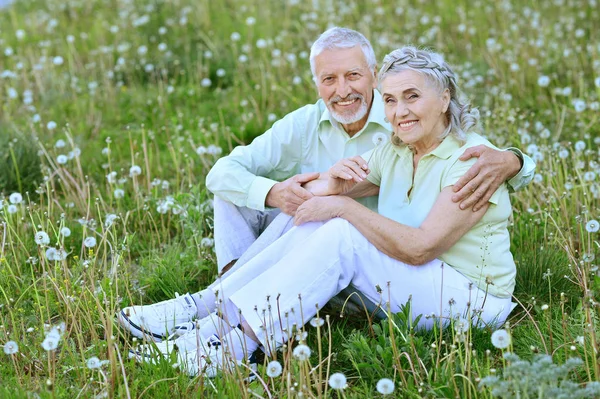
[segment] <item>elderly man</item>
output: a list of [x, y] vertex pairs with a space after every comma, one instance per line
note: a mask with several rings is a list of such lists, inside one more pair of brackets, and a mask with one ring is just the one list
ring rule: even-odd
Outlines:
[[[376, 88], [376, 59], [369, 41], [359, 32], [343, 28], [332, 28], [322, 34], [311, 48], [310, 65], [320, 98], [315, 104], [307, 105], [287, 115], [249, 145], [235, 148], [229, 156], [219, 159], [206, 178], [207, 188], [215, 194], [214, 214], [215, 244], [219, 271], [223, 278], [242, 269], [246, 261], [278, 238], [292, 226], [291, 217], [302, 203], [312, 197], [311, 182], [340, 159], [367, 153], [381, 141], [389, 140], [391, 127], [385, 117], [382, 99]], [[462, 160], [478, 156], [478, 161], [455, 186], [454, 202], [462, 201], [460, 208], [477, 210], [485, 204], [500, 185], [506, 181], [513, 190], [517, 190], [531, 181], [535, 167], [533, 161], [518, 150], [498, 151], [482, 146], [465, 151]], [[215, 290], [220, 286], [218, 281], [199, 293], [179, 297], [152, 305], [127, 307], [118, 314], [119, 323], [136, 336], [161, 340], [175, 330], [186, 330], [191, 320], [204, 317], [215, 310]], [[362, 200], [363, 204], [376, 211], [377, 199], [373, 197]]]

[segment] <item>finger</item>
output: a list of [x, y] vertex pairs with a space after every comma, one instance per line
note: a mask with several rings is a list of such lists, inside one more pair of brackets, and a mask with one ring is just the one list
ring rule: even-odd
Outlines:
[[353, 161], [362, 169], [366, 171], [368, 168], [367, 162], [360, 156], [356, 156], [348, 158]]
[[473, 191], [471, 195], [467, 198], [461, 202], [460, 207], [462, 209], [468, 209], [473, 207], [484, 196], [487, 190], [488, 185], [484, 184], [483, 184]]
[[312, 172], [308, 173], [305, 173], [294, 176], [294, 180], [297, 182], [301, 183], [305, 183], [319, 178], [320, 174], [319, 172]]
[[[458, 192], [451, 197], [454, 202], [459, 202], [463, 201], [471, 196], [475, 193], [478, 188], [483, 182], [481, 178], [472, 180], [467, 184]], [[462, 206], [461, 209], [465, 209]]]
[[[474, 180], [480, 173], [480, 169], [479, 165], [475, 164], [454, 184], [453, 189], [454, 192], [461, 192], [465, 185]], [[451, 198], [455, 203], [466, 197], [467, 193], [462, 192], [463, 193], [456, 193], [460, 196], [455, 195]], [[479, 186], [479, 184], [476, 185]]]
[[354, 177], [353, 176], [349, 174], [344, 166], [338, 166], [334, 168], [333, 168], [329, 171], [330, 177], [339, 178], [345, 180], [350, 180]]
[[360, 177], [362, 182], [362, 179], [366, 178], [367, 174], [366, 175], [365, 171], [360, 164], [353, 161], [351, 161], [346, 163], [345, 167], [353, 171], [355, 175]]
[[459, 158], [459, 160], [465, 161], [473, 157], [479, 157], [484, 146], [482, 145], [478, 145], [480, 146], [471, 147], [466, 150], [465, 151]]
[[297, 185], [293, 185], [290, 187], [290, 191], [293, 197], [294, 198], [290, 198], [290, 202], [291, 201], [298, 204], [299, 205], [305, 201], [313, 197], [314, 195], [309, 191], [305, 189], [301, 186], [299, 184]]
[[488, 204], [490, 199], [495, 192], [495, 190], [489, 189], [485, 192], [485, 193], [477, 202], [473, 207], [473, 212], [476, 212]]

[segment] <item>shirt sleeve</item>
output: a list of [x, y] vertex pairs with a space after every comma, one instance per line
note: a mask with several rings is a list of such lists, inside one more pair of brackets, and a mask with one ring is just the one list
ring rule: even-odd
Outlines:
[[215, 195], [238, 206], [264, 211], [266, 207], [265, 202], [267, 194], [276, 183], [299, 173], [303, 149], [303, 136], [306, 130], [308, 109], [305, 107], [293, 112], [274, 124], [271, 129], [254, 139], [250, 145], [236, 147], [230, 154], [218, 160], [208, 174], [206, 178], [206, 187]]
[[[475, 158], [471, 158], [465, 161], [457, 160], [443, 175], [441, 180], [441, 184], [440, 191], [446, 187], [454, 185], [473, 165], [478, 160]], [[500, 198], [501, 191], [507, 190], [506, 185], [501, 185], [494, 193], [489, 200], [490, 203], [497, 205]]]
[[514, 153], [523, 161], [523, 165], [519, 173], [509, 180], [508, 180], [507, 184], [511, 192], [517, 191], [526, 186], [533, 180], [535, 172], [536, 166], [535, 162], [527, 155], [517, 148], [513, 147], [510, 147], [505, 150], [510, 151]]

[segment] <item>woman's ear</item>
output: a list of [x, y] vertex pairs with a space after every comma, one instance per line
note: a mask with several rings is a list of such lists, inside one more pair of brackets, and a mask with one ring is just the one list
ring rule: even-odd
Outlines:
[[444, 114], [446, 113], [449, 107], [450, 101], [451, 101], [451, 97], [450, 92], [448, 88], [446, 88], [442, 94], [443, 107], [442, 108]]

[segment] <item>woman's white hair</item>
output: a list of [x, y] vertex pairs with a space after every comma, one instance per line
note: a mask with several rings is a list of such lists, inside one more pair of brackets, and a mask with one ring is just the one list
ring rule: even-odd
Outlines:
[[[478, 124], [479, 116], [478, 108], [472, 108], [469, 103], [462, 100], [457, 86], [455, 74], [440, 54], [428, 50], [418, 49], [411, 46], [407, 46], [393, 51], [385, 56], [382, 67], [378, 76], [380, 86], [388, 76], [397, 74], [406, 70], [411, 70], [423, 75], [442, 92], [448, 88], [450, 95], [450, 102], [446, 113], [447, 127], [440, 137], [442, 139], [451, 134], [463, 144], [466, 140], [466, 132]], [[392, 142], [397, 145], [403, 144], [397, 137], [393, 136]]]
[[377, 63], [374, 51], [368, 39], [360, 33], [352, 29], [337, 27], [333, 27], [321, 34], [311, 47], [309, 60], [314, 83], [318, 82], [317, 81], [315, 63], [315, 58], [325, 50], [330, 49], [348, 49], [356, 46], [360, 46], [362, 50], [369, 68], [374, 75], [375, 70]]

